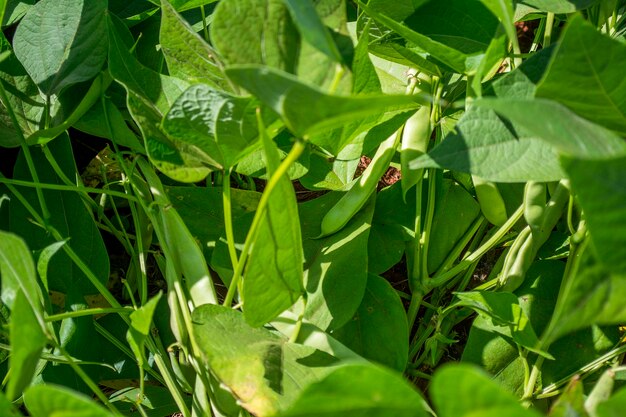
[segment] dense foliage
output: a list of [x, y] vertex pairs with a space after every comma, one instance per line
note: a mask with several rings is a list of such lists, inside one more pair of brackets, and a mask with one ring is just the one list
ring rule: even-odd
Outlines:
[[169, 416], [381, 416], [619, 416], [626, 405], [625, 368], [621, 366], [626, 349], [619, 327], [626, 315], [626, 0], [0, 0], [0, 271], [1, 275], [0, 412], [1, 416]]

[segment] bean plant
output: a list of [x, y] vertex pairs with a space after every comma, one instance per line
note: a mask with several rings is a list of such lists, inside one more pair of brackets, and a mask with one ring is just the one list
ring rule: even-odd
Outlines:
[[621, 415], [626, 404], [623, 326], [626, 313], [626, 0], [0, 0], [0, 322], [1, 416], [297, 417], [314, 416], [572, 416], [607, 417]]

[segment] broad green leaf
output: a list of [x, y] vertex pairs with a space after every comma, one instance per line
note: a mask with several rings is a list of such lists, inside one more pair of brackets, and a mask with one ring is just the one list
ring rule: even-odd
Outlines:
[[518, 138], [494, 112], [476, 105], [466, 112], [456, 126], [456, 133], [451, 133], [437, 146], [428, 153], [409, 163], [410, 169], [431, 168], [441, 168], [470, 173], [490, 181], [505, 182], [524, 182], [529, 180], [542, 181], [553, 181], [561, 179], [565, 176], [561, 169], [556, 151], [550, 144], [533, 137]]
[[86, 133], [91, 135], [114, 140], [117, 145], [127, 147], [138, 153], [145, 153], [145, 150], [135, 134], [128, 126], [121, 112], [110, 99], [105, 98], [104, 103], [101, 101], [96, 102], [72, 127]]
[[[520, 397], [523, 393], [524, 377], [524, 364], [520, 357], [518, 345], [510, 338], [499, 333], [491, 319], [485, 316], [478, 316], [474, 321], [463, 352], [462, 361], [476, 364], [492, 375], [500, 385]], [[561, 338], [551, 345], [549, 352], [556, 360], [545, 361], [542, 368], [541, 377], [544, 387], [576, 372], [581, 367], [613, 348], [619, 339], [619, 332], [615, 329], [593, 327]], [[552, 316], [565, 266], [562, 261], [540, 261], [533, 263], [528, 272], [526, 280], [516, 291], [519, 304], [528, 316], [537, 334], [543, 332]]]
[[13, 309], [16, 296], [21, 291], [38, 318], [41, 325], [43, 325], [43, 296], [37, 280], [34, 263], [30, 252], [24, 240], [16, 234], [0, 231], [0, 269], [2, 280], [2, 301], [9, 309]]
[[626, 321], [626, 307], [622, 301], [626, 294], [626, 276], [622, 274], [613, 274], [600, 265], [584, 266], [582, 270], [570, 277], [569, 285], [560, 293], [556, 309], [558, 313], [553, 316], [546, 332], [542, 335], [541, 340], [544, 345], [548, 345], [555, 340], [562, 336], [577, 330], [589, 327], [594, 324], [601, 325], [618, 324]]
[[510, 336], [519, 345], [529, 350], [553, 360], [553, 357], [547, 353], [538, 350], [539, 340], [526, 314], [519, 304], [517, 298], [514, 294], [505, 292], [471, 291], [473, 292], [458, 293], [456, 294], [460, 301], [459, 305], [465, 306], [474, 310], [479, 314], [489, 317], [493, 322], [495, 331], [506, 336]]
[[209, 367], [219, 380], [229, 388], [245, 409], [259, 417], [269, 416], [290, 406], [300, 394], [302, 389], [313, 382], [320, 380], [337, 366], [337, 360], [328, 354], [307, 346], [290, 343], [264, 328], [254, 328], [249, 326], [241, 313], [230, 308], [216, 305], [204, 305], [196, 309], [193, 313], [194, 330], [205, 366]]
[[221, 64], [218, 60], [217, 54], [206, 41], [202, 39], [180, 15], [174, 9], [176, 4], [167, 0], [162, 0], [162, 12], [160, 32], [160, 44], [167, 63], [170, 75], [180, 78], [198, 81], [213, 87], [228, 90], [229, 88], [221, 69]]
[[371, 219], [373, 214], [373, 204], [369, 204], [352, 218], [350, 222], [339, 232], [321, 239], [315, 239], [320, 235], [322, 218], [342, 195], [338, 193], [330, 193], [299, 205], [299, 212], [301, 221], [305, 264], [305, 286], [308, 296], [305, 317], [323, 330], [331, 330], [342, 326], [352, 318], [362, 301], [367, 283], [367, 249]]
[[335, 338], [365, 358], [399, 371], [403, 372], [407, 366], [409, 342], [409, 332], [406, 314], [401, 300], [397, 293], [385, 279], [374, 275], [369, 275], [367, 286], [362, 302], [353, 318], [343, 326], [332, 333]]
[[163, 121], [163, 128], [170, 137], [181, 142], [189, 143], [205, 153], [207, 163], [213, 162], [217, 169], [230, 169], [244, 156], [258, 145], [258, 132], [255, 114], [256, 105], [249, 99], [237, 97], [215, 90], [203, 83], [189, 87], [174, 103]]
[[317, 13], [314, 5], [311, 0], [283, 0], [292, 17], [293, 21], [303, 38], [314, 47], [336, 62], [341, 64], [342, 60], [341, 55], [329, 31], [324, 25]]
[[587, 417], [588, 415], [584, 406], [584, 391], [583, 382], [578, 378], [572, 378], [572, 379], [552, 406], [550, 410], [550, 417]]
[[172, 104], [188, 87], [189, 83], [183, 80], [158, 73], [142, 65], [130, 52], [130, 48], [123, 39], [125, 28], [119, 28], [120, 23], [109, 17], [107, 21], [108, 32], [110, 41], [108, 54], [109, 64], [109, 70], [114, 79], [120, 83], [129, 91], [152, 103], [164, 115]]
[[129, 90], [128, 95], [128, 105], [130, 113], [137, 124], [144, 138], [147, 153], [152, 163], [162, 172], [171, 178], [184, 183], [193, 183], [203, 180], [211, 171], [202, 160], [206, 157], [193, 147], [175, 142], [166, 135], [161, 128], [161, 122], [162, 116], [159, 110], [151, 103]]
[[[16, 410], [11, 401], [9, 401], [3, 393], [0, 393], [0, 414], [7, 417], [20, 417], [23, 415]], [[2, 2], [0, 0], [0, 5]]]
[[422, 4], [426, 3], [429, 0], [399, 0], [392, 2], [385, 0], [369, 0], [367, 4], [371, 9], [382, 13], [398, 21], [402, 21], [415, 12], [416, 7], [418, 7]]
[[353, 83], [352, 94], [373, 94], [382, 92], [380, 80], [379, 79], [374, 66], [369, 56], [368, 48], [369, 40], [368, 31], [369, 33], [369, 26], [366, 26], [356, 46], [352, 65], [353, 77]]
[[12, 317], [10, 325], [11, 354], [9, 358], [10, 377], [6, 390], [7, 398], [14, 400], [21, 396], [25, 388], [30, 385], [39, 362], [40, 356], [47, 341], [46, 336], [40, 322], [42, 311], [34, 311], [21, 288], [15, 298], [12, 310]]
[[414, 187], [408, 193], [404, 199], [400, 181], [391, 186], [383, 189], [377, 193], [375, 210], [371, 225], [370, 236], [368, 242], [368, 272], [374, 274], [382, 274], [400, 262], [405, 251], [407, 243], [413, 239], [413, 231], [415, 224], [415, 206], [416, 200]]
[[42, 0], [32, 7], [18, 26], [13, 40], [16, 56], [20, 60], [31, 77], [45, 95], [49, 96], [60, 92], [64, 87], [91, 79], [100, 71], [107, 55], [107, 33], [105, 20], [107, 4], [106, 0]]
[[25, 138], [41, 127], [44, 112], [45, 102], [38, 89], [15, 56], [8, 40], [0, 33], [0, 53], [11, 53], [8, 57], [0, 62], [0, 81], [3, 85], [7, 95], [7, 99], [16, 116], [19, 126], [14, 126], [5, 103], [0, 102], [0, 147], [16, 147], [20, 145], [21, 139], [16, 129], [20, 128]]
[[490, 416], [534, 417], [539, 415], [534, 411], [524, 409], [519, 403], [517, 398], [505, 391], [485, 373], [476, 367], [467, 365], [446, 365], [436, 372], [430, 386], [430, 395], [439, 417]]
[[563, 157], [562, 162], [565, 170], [572, 183], [572, 187], [584, 212], [592, 242], [597, 254], [598, 258], [609, 270], [620, 273], [626, 273], [626, 184], [624, 180], [626, 173], [626, 157], [602, 161], [589, 161]]
[[37, 271], [42, 282], [44, 290], [49, 293], [48, 274], [48, 266], [50, 261], [55, 254], [67, 243], [68, 239], [53, 243], [43, 249], [40, 254], [37, 260]]
[[144, 305], [130, 314], [131, 323], [126, 335], [126, 338], [134, 354], [138, 364], [141, 368], [145, 362], [145, 355], [144, 348], [145, 342], [150, 334], [150, 330], [155, 310], [162, 295], [160, 291]]
[[[472, 64], [473, 56], [478, 54], [477, 58], [487, 50], [499, 27], [498, 20], [482, 2], [462, 0], [449, 0], [445, 2], [430, 1], [415, 10], [414, 14], [405, 19], [405, 24], [414, 31], [426, 36], [434, 41], [451, 48], [467, 56], [465, 65], [469, 68], [478, 66], [478, 62]], [[416, 42], [417, 46], [432, 54], [434, 58], [438, 59], [437, 55]]]
[[600, 33], [595, 27], [585, 21], [582, 16], [575, 16], [568, 24], [557, 47], [548, 72], [538, 86], [537, 96], [554, 100], [564, 105], [580, 116], [626, 136], [626, 81], [621, 70], [626, 67], [626, 44], [620, 42]]
[[440, 268], [453, 249], [470, 229], [472, 225], [480, 214], [480, 207], [474, 198], [461, 186], [449, 180], [444, 180], [443, 184], [437, 190], [435, 209], [431, 229], [431, 234], [428, 253], [427, 266], [429, 273], [433, 273]]
[[96, 417], [112, 417], [112, 414], [93, 401], [93, 399], [85, 395], [74, 392], [64, 387], [53, 385], [39, 385], [31, 388], [24, 394], [24, 402], [31, 416], [36, 417], [65, 416]]
[[572, 13], [578, 10], [583, 10], [597, 3], [600, 0], [523, 0], [521, 3], [539, 10], [554, 13]]
[[166, 245], [169, 253], [168, 261], [172, 264], [177, 279], [184, 279], [184, 285], [187, 289], [189, 296], [190, 308], [209, 303], [217, 303], [217, 296], [214, 288], [213, 281], [201, 249], [188, 228], [176, 210], [172, 208], [163, 186], [153, 167], [143, 159], [138, 161], [143, 175], [146, 180], [155, 203], [157, 207], [154, 212], [160, 222], [159, 228], [154, 227], [161, 244]]
[[[215, 2], [218, 0], [167, 0], [176, 10], [180, 12], [191, 9], [198, 8]], [[150, 0], [156, 3], [158, 3], [158, 0]]]
[[299, 42], [299, 36], [283, 0], [224, 0], [219, 2], [218, 6], [214, 12], [211, 27], [211, 40], [227, 65], [242, 64], [261, 64], [276, 68], [293, 73], [297, 65]]
[[622, 415], [625, 407], [626, 407], [626, 389], [623, 388], [619, 390], [606, 401], [598, 405], [597, 412], [597, 417], [618, 417]]
[[[172, 204], [183, 220], [192, 234], [194, 239], [199, 242], [206, 259], [209, 260], [221, 237], [225, 235], [222, 193], [222, 189], [218, 187], [201, 188], [197, 187], [166, 187], [166, 192]], [[232, 188], [231, 193], [231, 207], [233, 222], [236, 228], [241, 218], [252, 213], [256, 210], [261, 194], [256, 192]]]
[[405, 25], [394, 20], [382, 13], [380, 13], [359, 2], [365, 13], [378, 22], [394, 31], [408, 41], [412, 43], [436, 60], [457, 72], [462, 73], [471, 72], [472, 68], [467, 62], [467, 56], [466, 54], [447, 45], [415, 31]]
[[[251, 326], [260, 326], [274, 319], [282, 312], [293, 305], [303, 292], [303, 264], [304, 258], [297, 202], [292, 184], [284, 173], [280, 178], [271, 194], [261, 218], [248, 259], [243, 279], [243, 306], [245, 319]], [[267, 135], [266, 131], [260, 131], [261, 135], [268, 175], [273, 176], [280, 165], [280, 161], [275, 143]], [[264, 129], [261, 123], [260, 129]]]
[[611, 131], [588, 121], [578, 116], [559, 103], [545, 99], [525, 100], [493, 99], [482, 99], [475, 102], [476, 107], [490, 108], [510, 120], [517, 126], [522, 127], [525, 132], [547, 142], [563, 154], [589, 159], [604, 159], [626, 155], [626, 142]]
[[301, 82], [296, 78], [286, 73], [269, 68], [258, 66], [242, 66], [229, 68], [226, 73], [232, 80], [253, 94], [282, 117], [288, 128], [298, 136], [312, 135], [316, 133], [321, 133], [364, 118], [390, 111], [400, 111], [414, 109], [418, 107], [416, 96], [385, 96], [381, 95], [346, 97], [329, 95], [313, 87]]
[[412, 386], [402, 379], [400, 375], [380, 367], [367, 364], [361, 365], [350, 365], [337, 369], [322, 380], [313, 384], [306, 388], [299, 399], [288, 409], [284, 413], [279, 413], [279, 417], [377, 417], [426, 417], [427, 413], [424, 407], [425, 402]]
[[[64, 237], [71, 237], [71, 241], [67, 243], [96, 276], [101, 283], [106, 283], [109, 276], [109, 260], [106, 248], [91, 212], [77, 193], [55, 190], [42, 190], [51, 216], [48, 222]], [[48, 282], [50, 290], [66, 293], [71, 289], [83, 294], [94, 294], [98, 292], [82, 271], [72, 262], [67, 254], [63, 252], [52, 258], [48, 266]], [[43, 228], [32, 223], [24, 207], [15, 199], [11, 204], [10, 226], [12, 231], [23, 236], [30, 248], [41, 249], [56, 242]], [[76, 174], [77, 170], [73, 157], [69, 137], [65, 134], [46, 145], [66, 176], [72, 179]], [[41, 150], [33, 147], [31, 153], [41, 182], [51, 184], [64, 184], [52, 168]], [[14, 169], [14, 178], [32, 181], [25, 159], [21, 154]], [[31, 188], [18, 188], [30, 204], [36, 208], [39, 204], [35, 191]]]

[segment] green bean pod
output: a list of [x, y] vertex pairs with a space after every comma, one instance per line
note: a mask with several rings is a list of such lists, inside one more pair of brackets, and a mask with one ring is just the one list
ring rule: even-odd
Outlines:
[[491, 223], [497, 226], [502, 226], [507, 221], [508, 217], [505, 203], [495, 183], [483, 179], [472, 174], [472, 179], [481, 211], [487, 220]]
[[432, 105], [424, 105], [417, 110], [406, 122], [402, 133], [401, 146], [401, 169], [402, 175], [401, 184], [404, 198], [409, 189], [421, 181], [424, 173], [424, 169], [412, 169], [408, 166], [410, 162], [427, 152], [432, 131], [430, 120]]
[[547, 184], [533, 181], [529, 181], [525, 186], [524, 201], [524, 217], [532, 232], [536, 235], [541, 232], [543, 220], [546, 209], [546, 185]]
[[369, 165], [358, 180], [352, 187], [326, 214], [322, 220], [320, 238], [335, 233], [343, 228], [349, 221], [365, 204], [376, 189], [378, 181], [388, 168], [395, 153], [401, 137], [401, 131], [398, 131], [381, 143]]

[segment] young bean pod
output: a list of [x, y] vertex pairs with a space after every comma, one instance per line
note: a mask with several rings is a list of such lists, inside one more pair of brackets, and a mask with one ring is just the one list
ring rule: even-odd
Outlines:
[[380, 177], [385, 173], [390, 164], [401, 137], [401, 131], [398, 131], [381, 143], [370, 163], [359, 179], [353, 186], [326, 214], [322, 220], [320, 238], [335, 233], [344, 227], [353, 216], [363, 207], [375, 190]]
[[401, 183], [404, 198], [408, 190], [422, 180], [424, 173], [424, 169], [411, 169], [408, 164], [413, 160], [427, 152], [432, 131], [430, 121], [432, 105], [424, 105], [418, 109], [416, 113], [407, 120], [402, 133], [401, 150], [401, 168], [402, 176]]
[[491, 223], [497, 226], [502, 226], [507, 221], [508, 217], [505, 203], [495, 183], [483, 179], [472, 174], [472, 179], [481, 211], [487, 220]]

